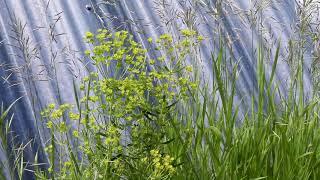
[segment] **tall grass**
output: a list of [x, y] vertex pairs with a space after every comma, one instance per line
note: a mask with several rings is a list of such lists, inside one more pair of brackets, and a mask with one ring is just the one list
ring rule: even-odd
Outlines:
[[[221, 51], [216, 59], [213, 58], [216, 77], [214, 81], [217, 82], [213, 91], [205, 89], [201, 96], [204, 100], [203, 102], [199, 101], [190, 114], [197, 114], [196, 119], [189, 115], [183, 116], [188, 121], [196, 121], [195, 125], [188, 127], [195, 130], [192, 136], [192, 143], [185, 153], [192, 154], [193, 160], [196, 164], [195, 168], [199, 174], [186, 174], [185, 167], [182, 166], [181, 171], [177, 176], [183, 179], [192, 176], [197, 176], [201, 179], [271, 179], [316, 179], [319, 174], [319, 152], [318, 148], [319, 142], [319, 136], [318, 131], [319, 123], [318, 112], [319, 108], [318, 99], [315, 98], [305, 104], [299, 101], [302, 99], [294, 97], [282, 98], [280, 102], [275, 101], [275, 93], [278, 90], [272, 88], [272, 82], [275, 75], [275, 71], [278, 58], [279, 47], [278, 47], [270, 79], [267, 81], [261, 59], [261, 57], [258, 57], [258, 71], [257, 76], [259, 87], [259, 94], [257, 98], [258, 104], [258, 108], [252, 108], [253, 113], [246, 114], [241, 125], [236, 126], [237, 108], [232, 107], [235, 87], [234, 85], [236, 80], [234, 76], [228, 79], [223, 78], [218, 64], [224, 60]], [[220, 99], [222, 106], [220, 109], [216, 105]], [[212, 99], [219, 92], [219, 100]], [[301, 78], [298, 83], [303, 83]], [[178, 129], [184, 129], [183, 126]], [[294, 88], [292, 91], [297, 92]], [[226, 89], [230, 89], [229, 93]]]
[[[0, 112], [0, 128], [1, 150], [1, 154], [2, 152], [5, 158], [3, 163], [3, 160], [0, 165], [1, 172], [0, 176], [2, 179], [19, 177], [21, 180], [23, 172], [26, 170], [25, 163], [23, 160], [23, 152], [24, 148], [28, 145], [21, 145], [16, 149], [15, 150], [14, 142], [14, 138], [15, 138], [12, 134], [11, 128], [11, 124], [13, 120], [14, 114], [9, 113], [13, 107], [22, 97], [21, 97], [12, 102], [6, 109], [3, 104], [1, 105]], [[14, 147], [13, 151], [10, 149]]]

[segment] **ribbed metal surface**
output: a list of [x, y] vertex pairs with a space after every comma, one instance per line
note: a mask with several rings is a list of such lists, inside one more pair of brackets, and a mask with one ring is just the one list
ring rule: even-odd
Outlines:
[[[206, 39], [201, 48], [202, 70], [205, 78], [211, 79], [210, 53], [218, 50], [219, 34], [226, 41], [229, 47], [230, 56], [240, 61], [240, 65], [242, 69], [237, 86], [238, 97], [246, 98], [255, 92], [256, 85], [255, 72], [257, 43], [262, 41], [265, 47], [277, 47], [277, 42], [281, 37], [282, 45], [281, 51], [284, 59], [287, 51], [288, 40], [297, 37], [297, 31], [300, 20], [298, 13], [299, 5], [293, 0], [249, 1], [245, 0], [103, 0], [0, 0], [0, 77], [0, 101], [7, 106], [16, 99], [23, 96], [16, 104], [13, 109], [14, 119], [11, 126], [13, 132], [11, 138], [18, 142], [28, 142], [31, 138], [35, 140], [26, 148], [25, 160], [32, 162], [38, 151], [38, 162], [47, 162], [47, 158], [43, 150], [44, 145], [49, 138], [44, 122], [34, 121], [39, 118], [39, 111], [49, 102], [73, 102], [72, 78], [77, 79], [87, 73], [82, 63], [87, 61], [83, 56], [83, 51], [89, 47], [83, 42], [83, 37], [86, 31], [94, 32], [99, 28], [105, 27], [111, 29], [127, 29], [133, 33], [136, 39], [148, 47], [146, 37], [157, 37], [163, 33], [169, 33], [177, 36], [179, 30], [190, 26], [206, 37]], [[277, 76], [281, 83], [282, 91], [286, 88], [289, 75], [289, 67], [285, 61], [279, 61]], [[310, 74], [306, 71], [305, 86], [308, 90], [311, 86]], [[0, 159], [5, 165], [9, 161], [8, 156], [2, 151]], [[306, 57], [310, 57], [314, 47], [310, 42]], [[310, 67], [311, 59], [306, 58], [306, 70]], [[25, 177], [32, 180], [32, 173], [26, 173]], [[313, 21], [317, 23], [317, 12], [313, 16]], [[317, 25], [311, 28], [316, 31]], [[273, 62], [265, 62], [270, 65]], [[89, 65], [89, 69], [94, 68]]]

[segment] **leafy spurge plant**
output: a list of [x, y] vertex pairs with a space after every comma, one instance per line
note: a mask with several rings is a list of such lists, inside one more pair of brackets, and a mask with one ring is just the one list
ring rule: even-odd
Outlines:
[[91, 50], [86, 50], [85, 54], [97, 68], [97, 72], [93, 72], [88, 76], [84, 78], [79, 88], [83, 95], [78, 103], [79, 113], [68, 111], [68, 118], [72, 120], [78, 120], [78, 129], [74, 130], [63, 121], [56, 125], [52, 123], [57, 119], [61, 119], [66, 112], [72, 106], [61, 105], [56, 111], [54, 105], [50, 105], [43, 112], [42, 116], [49, 119], [47, 126], [54, 131], [56, 126], [61, 134], [70, 130], [73, 137], [79, 140], [79, 148], [82, 153], [82, 163], [80, 167], [73, 154], [68, 155], [70, 160], [65, 161], [63, 167], [67, 167], [69, 171], [61, 171], [62, 175], [52, 174], [56, 177], [63, 177], [74, 176], [105, 179], [135, 176], [153, 179], [163, 179], [170, 178], [175, 172], [176, 159], [167, 153], [167, 140], [171, 138], [165, 129], [172, 125], [170, 115], [172, 111], [176, 111], [175, 105], [181, 100], [188, 100], [190, 93], [198, 84], [192, 80], [192, 67], [186, 63], [191, 47], [198, 46], [203, 38], [194, 31], [190, 30], [181, 30], [181, 40], [174, 43], [172, 35], [167, 34], [161, 35], [154, 45], [152, 38], [148, 39], [150, 46], [158, 50], [162, 55], [154, 59], [149, 59], [144, 48], [126, 31], [120, 31], [113, 33], [105, 29], [99, 29], [96, 35], [90, 32], [86, 33], [85, 41], [93, 46]]

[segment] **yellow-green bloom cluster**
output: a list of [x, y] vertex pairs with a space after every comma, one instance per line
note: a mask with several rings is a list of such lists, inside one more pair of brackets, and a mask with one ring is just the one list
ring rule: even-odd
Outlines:
[[78, 138], [79, 136], [79, 132], [76, 130], [75, 129], [72, 133], [74, 137]]
[[106, 133], [106, 137], [107, 136], [105, 140], [105, 144], [114, 150], [118, 150], [118, 149], [120, 145], [120, 134], [119, 129], [114, 126], [110, 125]]
[[69, 112], [69, 118], [72, 120], [79, 120], [80, 118], [80, 114], [72, 113], [74, 112]]
[[[72, 106], [69, 104], [64, 104], [60, 105], [60, 107], [56, 109], [54, 109], [55, 105], [54, 104], [50, 104], [47, 109], [46, 109], [42, 112], [50, 112], [49, 114], [49, 118], [53, 120], [58, 119], [60, 119], [63, 115], [64, 112], [70, 109], [71, 109]], [[48, 117], [47, 115], [46, 117]]]
[[67, 130], [67, 126], [65, 122], [60, 122], [58, 128], [58, 130], [62, 133], [66, 132]]
[[188, 29], [182, 29], [181, 32], [183, 36], [191, 37], [192, 36], [196, 35], [196, 31]]
[[152, 161], [153, 163], [155, 172], [159, 173], [160, 172], [166, 172], [170, 174], [173, 174], [175, 172], [175, 168], [173, 167], [172, 163], [174, 160], [174, 158], [173, 158], [168, 155], [162, 156], [159, 152], [159, 150], [152, 150], [151, 149], [150, 154], [153, 159]]
[[[57, 109], [55, 104], [49, 104], [41, 113], [42, 116], [46, 118], [48, 118], [48, 120], [46, 124], [47, 128], [51, 129], [56, 128], [61, 133], [63, 133], [67, 131], [68, 129], [67, 125], [64, 121], [60, 122], [54, 122], [54, 120], [56, 120], [61, 119], [65, 112], [71, 109], [72, 107], [72, 105], [67, 103], [60, 105]], [[70, 112], [68, 116], [72, 119], [77, 119], [81, 118], [77, 114]]]
[[47, 128], [52, 129], [53, 127], [53, 123], [50, 119], [46, 124], [47, 124]]
[[171, 35], [169, 34], [164, 34], [160, 36], [160, 40], [167, 41], [168, 42], [172, 42], [173, 39]]
[[45, 149], [45, 153], [46, 152], [50, 154], [51, 153], [54, 151], [53, 146], [50, 144], [49, 146], [45, 147], [44, 151]]
[[51, 118], [54, 119], [58, 119], [62, 117], [63, 113], [62, 109], [58, 109], [54, 111], [51, 113]]

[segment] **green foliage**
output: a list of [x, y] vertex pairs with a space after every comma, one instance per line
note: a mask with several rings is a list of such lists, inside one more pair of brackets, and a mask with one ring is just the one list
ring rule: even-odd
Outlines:
[[[86, 34], [85, 41], [93, 45], [92, 51], [88, 50], [84, 53], [91, 58], [99, 72], [92, 72], [89, 76], [84, 78], [80, 86], [80, 92], [85, 95], [79, 99], [77, 113], [70, 110], [74, 107], [69, 104], [64, 104], [55, 109], [55, 104], [51, 104], [42, 112], [42, 116], [48, 119], [47, 126], [53, 132], [62, 134], [70, 130], [73, 137], [78, 139], [79, 145], [78, 149], [83, 153], [83, 160], [73, 159], [70, 154], [67, 161], [59, 161], [59, 165], [63, 169], [59, 172], [53, 172], [53, 165], [49, 170], [52, 177], [61, 178], [76, 178], [94, 179], [95, 177], [113, 179], [111, 178], [129, 177], [159, 179], [166, 179], [172, 177], [175, 173], [175, 167], [179, 162], [171, 155], [167, 145], [173, 137], [167, 131], [170, 127], [171, 116], [178, 101], [190, 99], [190, 92], [197, 87], [197, 83], [191, 80], [192, 67], [186, 65], [186, 59], [190, 51], [191, 46], [196, 46], [200, 44], [201, 36], [197, 36], [194, 31], [182, 30], [182, 41], [173, 44], [173, 38], [168, 34], [162, 35], [156, 42], [155, 48], [165, 53], [168, 57], [162, 56], [154, 60], [147, 58], [145, 49], [139, 44], [134, 41], [132, 36], [125, 31], [120, 31], [113, 34], [105, 30], [99, 30], [96, 35], [89, 32]], [[65, 124], [64, 115], [73, 120], [78, 120], [79, 129], [73, 130]], [[48, 153], [54, 156], [54, 145], [51, 144], [47, 149]], [[54, 144], [62, 144], [54, 135], [53, 137]], [[171, 62], [166, 65], [162, 65], [166, 58]], [[81, 164], [79, 170], [75, 168], [75, 164]], [[114, 73], [109, 73], [105, 69], [112, 71]]]
[[[47, 119], [47, 126], [52, 132], [52, 139], [46, 150], [50, 156], [51, 164], [48, 173], [37, 171], [36, 175], [40, 179], [210, 179], [315, 179], [320, 175], [319, 126], [319, 105], [316, 97], [309, 102], [302, 102], [301, 98], [296, 98], [296, 93], [284, 99], [280, 94], [280, 103], [275, 100], [277, 89], [273, 83], [279, 54], [280, 44], [276, 50], [274, 63], [269, 81], [267, 79], [263, 64], [263, 52], [259, 50], [257, 67], [258, 95], [253, 97], [252, 108], [244, 115], [242, 125], [237, 125], [239, 107], [234, 102], [238, 69], [237, 64], [233, 65], [231, 73], [225, 69], [227, 61], [222, 45], [216, 56], [212, 55], [213, 83], [209, 85], [199, 78], [187, 61], [193, 57], [193, 48], [198, 47], [204, 38], [192, 30], [182, 30], [178, 41], [169, 34], [162, 35], [154, 41], [151, 37], [147, 40], [151, 47], [156, 49], [162, 55], [154, 59], [148, 58], [146, 50], [125, 31], [112, 33], [104, 29], [95, 34], [88, 32], [84, 40], [92, 45], [92, 49], [85, 52], [97, 68], [97, 72], [93, 72], [83, 79], [79, 87], [74, 86], [75, 103], [58, 106], [51, 104], [42, 112], [42, 116]], [[77, 139], [74, 144], [70, 144], [70, 139]], [[293, 92], [300, 92], [296, 89], [291, 88]], [[64, 151], [56, 152], [65, 146]], [[303, 83], [301, 78], [297, 83]], [[76, 129], [70, 124], [76, 124]], [[257, 107], [253, 104], [257, 101]]]

